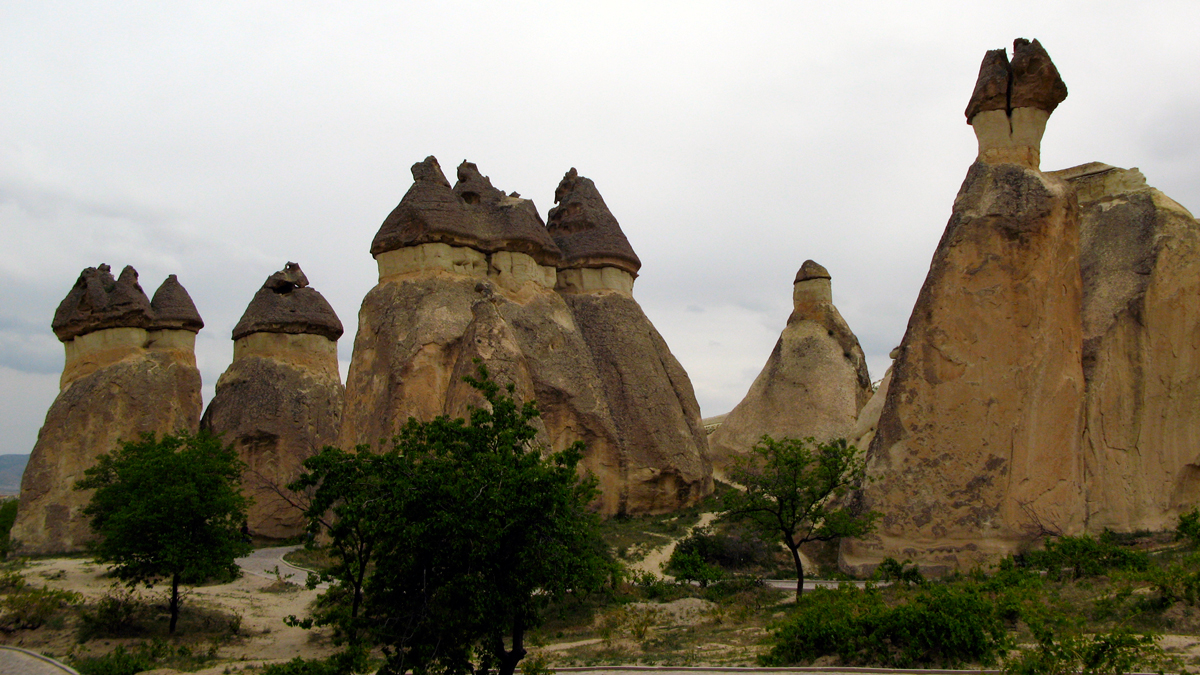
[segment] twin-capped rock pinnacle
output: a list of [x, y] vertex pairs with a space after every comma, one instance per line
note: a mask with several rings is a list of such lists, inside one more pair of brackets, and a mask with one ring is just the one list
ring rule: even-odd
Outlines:
[[115, 280], [106, 264], [84, 270], [55, 313], [52, 328], [65, 347], [65, 362], [58, 395], [50, 407], [23, 476], [19, 512], [11, 534], [25, 554], [44, 554], [81, 551], [92, 536], [81, 511], [90, 499], [90, 492], [73, 491], [73, 486], [94, 463], [98, 455], [116, 450], [121, 441], [136, 441], [144, 434], [196, 432], [201, 412], [201, 382], [194, 355], [195, 336], [204, 324], [190, 297], [174, 275], [167, 277], [150, 302], [139, 284], [136, 270], [127, 266]]
[[[618, 401], [631, 408], [639, 393], [614, 392], [612, 364], [625, 361], [596, 354], [597, 344], [582, 328], [575, 307], [567, 305], [570, 294], [612, 287], [630, 299], [637, 258], [608, 214], [625, 249], [586, 248], [585, 253], [604, 251], [605, 255], [567, 260], [530, 201], [501, 191], [469, 161], [458, 166], [457, 183], [452, 188], [433, 157], [413, 166], [414, 183], [378, 231], [371, 248], [379, 269], [379, 283], [364, 298], [347, 386], [345, 412], [338, 444], [347, 448], [391, 438], [411, 415], [423, 420], [438, 415], [462, 416], [482, 399], [463, 380], [481, 360], [498, 380], [514, 384], [519, 397], [539, 403], [539, 442], [554, 450], [582, 440], [588, 447], [583, 466], [600, 481], [600, 510], [608, 514], [669, 510], [695, 501], [712, 489], [678, 395], [687, 377], [677, 363], [663, 364], [665, 345], [639, 345], [638, 358], [657, 367], [659, 378], [639, 380], [655, 396], [670, 400], [678, 413], [663, 428], [644, 432], [644, 423], [615, 409]], [[652, 330], [645, 319], [630, 316], [613, 325], [608, 318], [596, 320], [596, 332], [622, 324], [627, 332]], [[700, 417], [688, 384], [697, 424]], [[639, 339], [654, 341], [657, 332]]]
[[1013, 163], [1037, 170], [1040, 164], [1040, 144], [1049, 116], [1067, 96], [1067, 88], [1047, 53], [1037, 40], [1016, 39], [1011, 63], [1002, 49], [987, 52], [982, 62], [976, 85], [965, 112], [968, 122], [974, 129], [978, 141], [979, 161], [990, 164]]

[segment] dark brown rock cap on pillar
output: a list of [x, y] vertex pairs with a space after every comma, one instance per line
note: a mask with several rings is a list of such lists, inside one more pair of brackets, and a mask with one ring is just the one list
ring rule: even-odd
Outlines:
[[824, 267], [810, 259], [804, 262], [798, 271], [794, 281], [796, 283], [812, 279], [831, 279], [830, 273]]
[[170, 274], [156, 291], [150, 304], [153, 312], [153, 318], [150, 328], [154, 330], [186, 330], [197, 334], [203, 327], [204, 323], [188, 292], [179, 282], [175, 274]]
[[282, 270], [269, 276], [248, 306], [232, 333], [234, 341], [255, 332], [322, 335], [332, 341], [337, 341], [344, 332], [343, 326], [333, 309], [319, 292], [309, 287], [307, 279], [297, 263], [288, 262]]
[[491, 185], [489, 178], [480, 174], [475, 164], [464, 161], [458, 168], [458, 184], [452, 189], [435, 157], [431, 156], [412, 166], [414, 182], [399, 204], [386, 219], [372, 242], [371, 253], [375, 255], [405, 247], [429, 243], [441, 243], [472, 248], [487, 253], [506, 251], [525, 253], [543, 265], [554, 266], [560, 258], [560, 251], [547, 232], [534, 204], [515, 193], [508, 195]]
[[66, 342], [82, 335], [109, 328], [128, 327], [149, 328], [152, 322], [152, 310], [150, 301], [139, 284], [137, 271], [131, 266], [125, 266], [118, 278], [114, 279], [108, 264], [102, 264], [97, 268], [86, 268], [80, 275], [72, 288], [56, 310], [51, 327], [60, 341]]
[[613, 266], [624, 270], [636, 277], [642, 264], [592, 180], [578, 175], [576, 168], [570, 168], [554, 192], [556, 205], [549, 211], [547, 228], [563, 253], [562, 268]]
[[1024, 107], [1035, 108], [1051, 114], [1068, 95], [1066, 86], [1046, 51], [1038, 41], [1019, 38], [1014, 41], [1013, 58], [1010, 64], [1004, 49], [988, 50], [983, 60], [974, 90], [965, 112], [968, 123], [979, 113], [992, 110], [1003, 110], [1010, 115], [1012, 110]]

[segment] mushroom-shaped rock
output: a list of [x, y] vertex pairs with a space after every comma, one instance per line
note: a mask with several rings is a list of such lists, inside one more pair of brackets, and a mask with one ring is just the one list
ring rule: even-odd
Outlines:
[[49, 410], [23, 476], [19, 511], [12, 533], [24, 554], [47, 554], [82, 551], [92, 535], [83, 511], [92, 494], [71, 489], [101, 453], [109, 453], [123, 441], [134, 440], [145, 434], [196, 432], [201, 410], [201, 378], [195, 364], [194, 341], [202, 322], [186, 292], [172, 274], [156, 292], [153, 306], [139, 285], [133, 267], [128, 267], [114, 280], [107, 265], [85, 269], [55, 315], [52, 329], [64, 343], [66, 357], [58, 395]]
[[747, 454], [764, 434], [774, 437], [813, 438], [822, 441], [848, 437], [853, 431], [857, 415], [871, 396], [871, 384], [864, 355], [857, 339], [832, 302], [829, 273], [825, 268], [808, 259], [797, 273], [793, 287], [794, 309], [774, 349], [746, 395], [708, 438], [715, 473], [719, 476], [727, 470], [735, 457]]
[[115, 280], [107, 264], [102, 264], [97, 268], [87, 268], [81, 273], [74, 286], [56, 310], [52, 326], [57, 337], [65, 342], [82, 335], [109, 328], [148, 328], [152, 321], [152, 309], [148, 298], [138, 282], [138, 275], [132, 266], [126, 266]]
[[343, 332], [339, 319], [320, 293], [308, 286], [308, 280], [297, 263], [288, 262], [284, 269], [269, 276], [250, 303], [234, 331], [234, 360], [218, 380], [214, 397], [201, 419], [201, 428], [221, 435], [225, 441], [232, 444], [247, 467], [241, 483], [255, 499], [247, 513], [249, 529], [257, 535], [278, 538], [300, 535], [304, 529], [304, 515], [282, 496], [281, 489], [301, 475], [303, 461], [337, 439], [345, 396], [338, 368], [336, 341]]
[[170, 274], [156, 291], [150, 304], [153, 311], [151, 330], [184, 330], [196, 333], [203, 328], [204, 323], [189, 294], [179, 282], [175, 274]]
[[1016, 39], [1011, 63], [1003, 50], [990, 50], [985, 54], [974, 90], [965, 112], [968, 122], [975, 130], [979, 147], [979, 161], [991, 164], [1013, 163], [1035, 169], [1040, 165], [1040, 144], [1048, 117], [1067, 96], [1067, 88], [1046, 51], [1037, 40]]
[[253, 333], [311, 334], [324, 336], [332, 341], [338, 340], [344, 332], [343, 326], [333, 309], [319, 292], [307, 286], [308, 281], [296, 263], [288, 262], [284, 269], [271, 275], [256, 294], [233, 330], [232, 339], [236, 340]]
[[[1010, 121], [1003, 110], [983, 110], [971, 119], [982, 149], [978, 160], [969, 169], [912, 312], [893, 367], [867, 458], [868, 481], [859, 494], [861, 508], [885, 514], [873, 535], [842, 542], [842, 567], [866, 572], [888, 557], [906, 557], [931, 574], [988, 565], [1037, 541], [1048, 527], [1068, 536], [1080, 533], [1085, 523], [1084, 471], [1079, 449], [1083, 393], [1079, 213], [1074, 190], [1065, 180], [1038, 171], [1034, 140], [1021, 125], [1047, 117], [1050, 99], [1034, 99], [1043, 107], [1014, 107]], [[1016, 55], [1029, 63], [1026, 77], [1058, 78], [1039, 55], [1040, 46], [1017, 41]]]
[[559, 269], [611, 266], [623, 270], [635, 278], [642, 264], [591, 179], [579, 176], [576, 168], [571, 168], [564, 176], [555, 191], [556, 206], [549, 211], [547, 228], [564, 255]]
[[554, 266], [561, 254], [548, 234], [532, 201], [506, 195], [492, 186], [489, 179], [481, 175], [475, 165], [465, 162], [459, 168], [459, 184], [452, 189], [433, 156], [412, 166], [414, 182], [399, 204], [386, 219], [372, 242], [371, 253], [378, 259], [382, 254], [404, 248], [432, 243], [469, 248], [485, 254], [506, 251], [530, 255], [538, 264]]

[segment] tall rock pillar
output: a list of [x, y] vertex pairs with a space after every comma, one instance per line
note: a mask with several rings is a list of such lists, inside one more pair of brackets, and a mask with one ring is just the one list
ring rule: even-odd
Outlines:
[[580, 176], [573, 167], [564, 177], [554, 193], [557, 206], [550, 210], [547, 227], [563, 255], [558, 270], [557, 290], [569, 306], [603, 384], [603, 394], [612, 413], [623, 453], [621, 511], [631, 513], [664, 512], [691, 505], [713, 491], [712, 470], [707, 441], [690, 379], [632, 295], [633, 284], [641, 263], [591, 180]]
[[715, 471], [719, 475], [725, 471], [733, 457], [746, 454], [764, 434], [777, 438], [814, 438], [819, 441], [850, 437], [859, 412], [871, 396], [871, 386], [864, 355], [857, 339], [832, 302], [831, 281], [828, 270], [809, 259], [798, 271], [793, 284], [793, 311], [767, 362], [744, 398], [708, 438]]
[[883, 513], [875, 536], [842, 543], [842, 565], [857, 571], [866, 571], [886, 557], [909, 558], [934, 573], [993, 561], [1048, 532], [1075, 534], [1084, 528], [1083, 473], [1079, 442], [1083, 393], [1081, 303], [1078, 242], [1079, 216], [1074, 191], [1064, 180], [1039, 171], [1040, 142], [1046, 119], [1067, 92], [1045, 50], [1035, 41], [1016, 40], [1011, 64], [1002, 50], [988, 51], [966, 114], [979, 140], [979, 155], [963, 183], [901, 343], [877, 429], [868, 454], [868, 474], [875, 481], [862, 487], [860, 507]]
[[81, 512], [92, 494], [72, 489], [99, 454], [113, 452], [122, 441], [137, 441], [142, 434], [196, 433], [201, 411], [201, 380], [194, 356], [195, 335], [204, 325], [185, 289], [172, 274], [149, 301], [139, 284], [137, 272], [128, 265], [115, 280], [107, 265], [85, 269], [57, 310], [51, 327], [65, 346], [65, 361], [59, 393], [48, 412], [23, 476], [19, 510], [11, 535], [23, 554], [49, 554], [81, 551], [91, 538], [88, 522]]
[[302, 461], [337, 441], [345, 393], [338, 370], [337, 341], [343, 333], [342, 324], [324, 297], [310, 285], [298, 264], [289, 261], [284, 269], [271, 275], [257, 292], [233, 331], [234, 360], [217, 382], [215, 395], [201, 419], [201, 428], [221, 436], [223, 444], [232, 444], [247, 467], [242, 480], [243, 491], [254, 500], [248, 511], [248, 528], [256, 535], [280, 539], [301, 534], [306, 527], [301, 504], [285, 487], [302, 473]]

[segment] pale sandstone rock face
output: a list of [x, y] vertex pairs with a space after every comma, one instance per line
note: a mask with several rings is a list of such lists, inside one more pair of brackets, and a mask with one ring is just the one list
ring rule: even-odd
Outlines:
[[86, 269], [57, 310], [53, 329], [64, 343], [66, 358], [58, 396], [50, 407], [23, 477], [19, 511], [12, 532], [22, 554], [49, 554], [81, 551], [91, 538], [87, 519], [80, 513], [92, 495], [72, 488], [99, 454], [113, 452], [121, 441], [135, 441], [143, 434], [196, 433], [201, 411], [201, 382], [194, 355], [195, 332], [204, 325], [186, 292], [172, 274], [155, 295], [157, 314], [137, 282], [137, 273], [129, 266], [114, 280], [107, 265]]
[[338, 369], [336, 342], [343, 332], [341, 322], [320, 293], [311, 287], [298, 265], [289, 261], [283, 270], [270, 276], [252, 300], [233, 332], [234, 360], [217, 382], [215, 395], [199, 424], [205, 430], [220, 435], [223, 443], [233, 445], [247, 468], [242, 477], [243, 492], [254, 501], [248, 509], [247, 525], [253, 534], [281, 539], [303, 533], [305, 525], [300, 501], [284, 488], [301, 474], [303, 461], [337, 440], [344, 401], [344, 390]]
[[821, 442], [851, 436], [859, 412], [871, 396], [871, 385], [864, 356], [857, 339], [833, 304], [829, 273], [810, 259], [799, 270], [793, 288], [794, 310], [772, 353], [747, 394], [710, 436], [709, 441], [715, 476], [722, 477], [735, 456], [747, 454], [764, 434], [777, 439], [787, 437], [803, 439], [811, 437]]
[[1173, 527], [1180, 512], [1193, 508], [1200, 499], [1200, 417], [1195, 413], [1200, 407], [1200, 262], [1200, 225], [1187, 210], [1147, 184], [1140, 172], [1093, 163], [1055, 173], [1075, 186], [1081, 210], [1080, 249], [1083, 290], [1083, 367], [1087, 385], [1083, 437], [1089, 531], [1163, 530]]
[[624, 490], [625, 512], [665, 512], [693, 504], [712, 491], [712, 467], [699, 407], [689, 377], [632, 296], [633, 280], [640, 268], [640, 261], [592, 182], [571, 168], [554, 192], [557, 206], [550, 211], [547, 228], [564, 255], [559, 277], [559, 290], [569, 306], [601, 378], [623, 453]]
[[[1082, 283], [1079, 270], [1079, 213], [1073, 188], [1063, 180], [1037, 171], [1037, 148], [1025, 145], [1026, 152], [994, 152], [980, 118], [1006, 113], [994, 107], [999, 55], [988, 53], [968, 113], [980, 143], [980, 156], [967, 175], [900, 344], [868, 457], [868, 481], [857, 495], [859, 508], [883, 514], [874, 536], [842, 542], [841, 565], [856, 572], [868, 571], [886, 557], [910, 559], [934, 573], [986, 564], [1029, 544], [1046, 533], [1077, 534], [1085, 528], [1084, 465], [1079, 451], [1084, 385], [1082, 362]], [[1014, 136], [1021, 136], [1021, 109], [1046, 117], [1067, 93], [1043, 49], [1018, 40], [1007, 86], [1010, 104], [1019, 100], [1025, 107], [1007, 110]]]
[[[380, 230], [372, 249], [379, 266], [380, 282], [363, 300], [347, 387], [345, 413], [339, 443], [342, 447], [386, 444], [411, 417], [426, 420], [438, 415], [465, 416], [469, 406], [484, 402], [462, 377], [475, 374], [475, 358], [482, 359], [498, 382], [515, 384], [517, 396], [537, 402], [540, 411], [538, 440], [548, 449], [560, 451], [580, 439], [589, 446], [582, 465], [600, 480], [602, 513], [613, 514], [638, 510], [629, 501], [626, 488], [626, 460], [598, 373], [569, 308], [555, 289], [559, 251], [530, 202], [500, 192], [468, 162], [459, 167], [459, 182], [452, 190], [433, 158], [413, 166], [414, 184]], [[397, 232], [417, 233], [402, 238]]]
[[878, 426], [868, 454], [868, 475], [875, 480], [862, 488], [860, 507], [883, 513], [875, 536], [842, 543], [842, 564], [849, 569], [867, 571], [886, 557], [910, 558], [928, 570], [968, 569], [1015, 551], [1048, 530], [1074, 535], [1084, 529], [1083, 467], [1078, 448], [1083, 395], [1081, 293], [1078, 260], [1078, 211], [1073, 190], [1061, 180], [1015, 164], [990, 165], [978, 161], [969, 171], [915, 307], [897, 357]]

